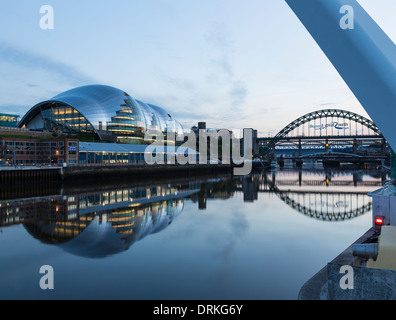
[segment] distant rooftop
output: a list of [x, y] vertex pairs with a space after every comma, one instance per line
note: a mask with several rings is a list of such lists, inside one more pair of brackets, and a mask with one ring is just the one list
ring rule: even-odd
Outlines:
[[168, 153], [167, 150], [169, 148], [169, 152], [176, 150], [175, 154], [185, 154], [186, 150], [190, 154], [199, 154], [195, 150], [184, 147], [167, 147], [149, 145], [127, 144], [105, 143], [97, 143], [83, 142], [79, 142], [79, 148], [80, 152], [96, 152], [119, 153], [146, 153], [147, 148], [151, 146], [156, 150], [150, 149], [154, 151], [161, 153]]
[[17, 115], [2, 113], [0, 113], [0, 116], [6, 116], [19, 118], [20, 116], [21, 115]]

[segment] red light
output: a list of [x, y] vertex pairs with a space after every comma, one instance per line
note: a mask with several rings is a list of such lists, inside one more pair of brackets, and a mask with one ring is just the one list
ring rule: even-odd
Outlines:
[[375, 225], [380, 226], [384, 225], [384, 217], [376, 217], [375, 220]]

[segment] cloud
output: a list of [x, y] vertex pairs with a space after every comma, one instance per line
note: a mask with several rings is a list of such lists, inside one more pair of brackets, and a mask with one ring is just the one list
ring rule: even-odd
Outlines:
[[[241, 121], [249, 118], [251, 112], [247, 107], [250, 91], [246, 82], [233, 60], [235, 51], [233, 44], [226, 28], [217, 22], [210, 25], [208, 29], [203, 33], [202, 54], [198, 59], [194, 59], [195, 66], [190, 73], [187, 65], [181, 64], [165, 72], [163, 68], [158, 71], [160, 83], [156, 87], [156, 91], [148, 87], [140, 98], [144, 101], [159, 105], [168, 111], [188, 129], [199, 121], [206, 121], [208, 126], [212, 128], [234, 128], [243, 126]], [[198, 70], [194, 70], [198, 65]]]
[[248, 93], [247, 87], [243, 81], [238, 80], [233, 83], [233, 85], [230, 90], [230, 95], [232, 99], [233, 105], [236, 106], [242, 105], [245, 103]]
[[176, 88], [177, 88], [183, 91], [189, 91], [194, 90], [196, 89], [195, 85], [191, 80], [184, 78], [173, 76], [165, 75], [162, 80], [169, 84]]
[[39, 87], [39, 85], [30, 83], [27, 83], [26, 85], [31, 88]]
[[230, 110], [241, 111], [238, 107], [244, 104], [248, 95], [248, 89], [246, 84], [243, 80], [237, 73], [234, 68], [232, 62], [232, 58], [234, 51], [232, 42], [227, 35], [225, 28], [218, 24], [215, 24], [213, 28], [206, 36], [206, 40], [211, 49], [209, 52], [212, 56], [210, 60], [211, 66], [208, 71], [207, 78], [213, 81], [218, 81], [219, 85], [224, 85], [228, 88], [227, 92], [228, 96], [228, 101]]
[[337, 104], [334, 102], [317, 102], [319, 103], [314, 103], [314, 106], [321, 107], [333, 106]]
[[0, 113], [14, 114], [22, 117], [26, 112], [27, 111], [27, 107], [24, 105], [0, 105]]
[[233, 43], [227, 33], [224, 26], [216, 22], [213, 26], [211, 30], [207, 32], [205, 37], [206, 41], [214, 47], [222, 49], [224, 53], [229, 53], [233, 47]]
[[57, 77], [57, 78], [73, 85], [81, 85], [89, 83], [94, 83], [93, 79], [84, 74], [73, 67], [64, 63], [50, 59], [50, 58], [22, 50], [16, 47], [14, 47], [3, 42], [4, 43], [0, 43], [0, 57], [3, 63], [5, 62], [11, 65], [26, 68], [30, 68], [42, 70], [50, 73]]
[[230, 64], [229, 59], [226, 55], [224, 55], [221, 57], [211, 59], [211, 62], [214, 68], [214, 74], [219, 75], [219, 74], [227, 77], [232, 78], [234, 77], [234, 73]]
[[211, 49], [210, 52], [211, 56], [210, 61], [211, 65], [214, 70], [213, 74], [216, 74], [220, 76], [224, 76], [227, 78], [232, 78], [235, 76], [230, 60], [230, 58], [233, 52], [232, 43], [229, 39], [226, 33], [225, 28], [219, 25], [220, 24], [215, 24], [213, 28], [206, 34], [205, 38], [207, 43]]
[[0, 100], [1, 112], [8, 113], [17, 113], [23, 115], [34, 105], [43, 100], [49, 99], [59, 93], [77, 86], [96, 83], [93, 79], [75, 68], [65, 63], [53, 60], [44, 56], [21, 49], [0, 41]]

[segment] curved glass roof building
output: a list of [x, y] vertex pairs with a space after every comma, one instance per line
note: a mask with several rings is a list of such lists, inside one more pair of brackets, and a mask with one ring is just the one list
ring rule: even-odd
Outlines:
[[117, 137], [117, 142], [128, 143], [135, 143], [143, 139], [145, 130], [151, 130], [164, 133], [173, 132], [179, 135], [183, 135], [183, 128], [181, 124], [162, 108], [136, 100], [125, 92], [113, 87], [102, 85], [90, 85], [72, 89], [60, 94], [49, 100], [41, 102], [28, 111], [19, 123], [19, 127], [25, 127], [32, 130], [44, 130], [68, 133], [77, 133], [96, 134], [100, 140], [105, 140], [110, 135]]

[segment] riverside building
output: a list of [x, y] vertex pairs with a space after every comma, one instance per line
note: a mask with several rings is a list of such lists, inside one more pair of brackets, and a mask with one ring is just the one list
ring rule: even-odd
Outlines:
[[[19, 137], [9, 137], [5, 134], [0, 139], [0, 166], [39, 166], [46, 165], [57, 166], [80, 165], [102, 165], [123, 164], [140, 165], [151, 164], [153, 157], [160, 164], [174, 163], [175, 157], [186, 157], [189, 163], [196, 163], [199, 159], [198, 152], [188, 148], [175, 146], [176, 141], [183, 141], [184, 134], [182, 125], [166, 111], [161, 108], [135, 99], [125, 92], [116, 88], [102, 85], [90, 85], [73, 89], [60, 94], [51, 99], [39, 103], [30, 109], [17, 125], [23, 136]], [[159, 138], [164, 142], [163, 146], [150, 147], [151, 143]], [[146, 140], [148, 131], [156, 133], [151, 140]], [[168, 136], [174, 139], [168, 141]]]
[[79, 159], [79, 141], [75, 139], [52, 139], [14, 138], [0, 137], [0, 166], [40, 166], [44, 165], [61, 166], [65, 164], [77, 164]]
[[17, 127], [37, 131], [45, 131], [84, 136], [92, 141], [113, 142], [129, 144], [141, 144], [144, 140], [144, 131], [149, 130], [162, 132], [165, 140], [168, 133], [174, 133], [179, 139], [183, 141], [183, 126], [163, 108], [134, 99], [128, 93], [113, 87], [102, 85], [90, 85], [72, 89], [56, 96], [49, 100], [41, 102], [29, 110], [19, 123]]

